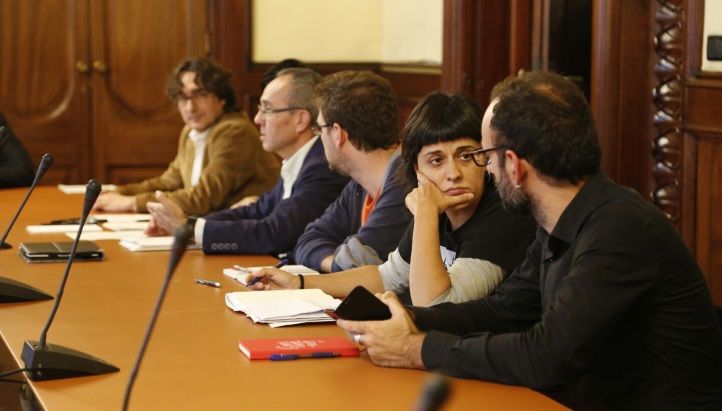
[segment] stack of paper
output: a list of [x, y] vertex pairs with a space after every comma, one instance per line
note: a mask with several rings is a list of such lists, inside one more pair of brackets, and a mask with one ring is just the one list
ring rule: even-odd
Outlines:
[[[116, 240], [133, 239], [137, 238], [146, 237], [143, 231], [99, 231], [97, 232], [83, 232], [81, 235], [81, 240], [95, 241], [100, 240]], [[69, 232], [65, 234], [70, 238], [75, 239], [76, 233], [71, 233]]]
[[[140, 251], [163, 251], [170, 250], [174, 240], [174, 236], [164, 236], [160, 237], [149, 237], [129, 238], [125, 238], [120, 241], [120, 245], [133, 252]], [[196, 249], [201, 248], [196, 244], [189, 244], [187, 249]]]
[[[48, 233], [73, 233], [73, 235], [78, 232], [79, 224], [50, 224], [46, 225], [30, 225], [26, 226], [26, 230], [31, 234]], [[85, 224], [83, 228], [83, 232], [97, 232], [102, 231], [100, 226], [93, 224]]]
[[288, 325], [319, 322], [330, 322], [334, 320], [325, 313], [325, 309], [335, 310], [342, 301], [336, 299], [318, 289], [301, 289], [294, 290], [252, 291], [227, 293], [225, 297], [226, 305], [234, 311], [243, 312], [255, 322], [266, 323], [275, 328]]
[[123, 221], [109, 221], [103, 224], [103, 228], [113, 231], [144, 231], [148, 226], [149, 222]]
[[[86, 191], [86, 185], [74, 185], [58, 184], [58, 189], [60, 189], [63, 193], [68, 194], [84, 194]], [[101, 186], [103, 191], [112, 191], [117, 189], [117, 186], [113, 184], [104, 184]]]
[[[256, 272], [264, 268], [269, 268], [269, 266], [261, 267], [245, 267], [235, 266], [232, 268], [227, 268], [223, 269], [223, 274], [239, 282], [244, 285], [247, 285], [246, 279], [248, 275]], [[295, 275], [301, 274], [306, 275], [318, 275], [319, 272], [303, 265], [286, 265], [279, 268], [282, 270]]]

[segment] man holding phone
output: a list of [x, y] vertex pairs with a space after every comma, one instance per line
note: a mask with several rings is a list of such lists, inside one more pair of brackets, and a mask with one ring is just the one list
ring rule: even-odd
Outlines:
[[338, 325], [353, 335], [355, 341], [365, 345], [372, 362], [383, 366], [424, 368], [455, 376], [525, 386], [542, 391], [575, 410], [600, 407], [616, 409], [722, 409], [722, 332], [704, 279], [695, 260], [665, 215], [637, 194], [610, 181], [600, 169], [601, 153], [589, 105], [572, 81], [550, 72], [525, 72], [496, 86], [482, 124], [482, 148], [475, 153], [489, 160], [488, 170], [495, 176], [503, 205], [510, 210], [531, 213], [540, 226], [535, 242], [528, 248], [526, 260], [487, 298], [460, 304], [447, 303], [428, 308], [404, 308], [391, 292], [379, 296], [389, 307], [392, 318], [386, 321], [338, 321]]

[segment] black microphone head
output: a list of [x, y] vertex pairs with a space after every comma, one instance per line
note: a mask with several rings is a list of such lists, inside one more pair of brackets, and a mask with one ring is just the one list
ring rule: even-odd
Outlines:
[[440, 409], [441, 405], [448, 399], [451, 390], [449, 380], [442, 376], [435, 375], [427, 379], [417, 406], [415, 410], [424, 411], [432, 411]]
[[96, 180], [92, 179], [86, 184], [86, 189], [82, 216], [87, 217], [91, 210], [101, 191], [101, 186]]
[[35, 185], [41, 179], [48, 169], [54, 162], [54, 158], [51, 154], [47, 153], [41, 157], [40, 163], [37, 170], [34, 183]]

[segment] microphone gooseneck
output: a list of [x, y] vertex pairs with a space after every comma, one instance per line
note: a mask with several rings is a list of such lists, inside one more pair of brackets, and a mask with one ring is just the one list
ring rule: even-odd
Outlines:
[[101, 185], [96, 181], [92, 179], [87, 183], [83, 209], [79, 224], [79, 227], [68, 258], [65, 269], [55, 300], [54, 305], [47, 321], [42, 331], [39, 339], [37, 348], [40, 350], [44, 349], [46, 345], [46, 336], [56, 314], [63, 295], [65, 286], [73, 260], [75, 256], [76, 252], [84, 225], [92, 207], [100, 193], [101, 189]]
[[47, 170], [54, 162], [54, 157], [50, 154], [44, 154], [41, 159], [36, 175], [24, 198], [2, 237], [0, 240], [0, 249], [5, 249], [12, 247], [4, 242], [28, 200], [35, 187]]
[[135, 381], [148, 344], [172, 277], [182, 257], [193, 234], [192, 229], [187, 225], [183, 225], [176, 230], [174, 234], [174, 241], [171, 250], [165, 278], [163, 283], [144, 337], [133, 368], [130, 374], [124, 397], [122, 410], [127, 411], [133, 386]]

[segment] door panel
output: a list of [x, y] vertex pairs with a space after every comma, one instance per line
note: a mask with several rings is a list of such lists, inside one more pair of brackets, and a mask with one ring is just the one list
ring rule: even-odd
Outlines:
[[184, 58], [203, 55], [208, 21], [206, 1], [196, 0], [179, 1], [173, 0], [109, 0], [91, 2], [91, 17], [93, 36], [91, 42], [93, 60], [96, 64], [91, 83], [94, 90], [93, 113], [94, 172], [99, 179], [124, 179], [124, 175], [133, 176], [144, 175], [142, 170], [165, 166], [174, 156], [177, 150], [177, 138], [183, 123], [175, 107], [165, 96], [165, 84], [173, 68]]
[[77, 71], [76, 64], [87, 60], [88, 49], [87, 36], [87, 1], [57, 0], [0, 0], [0, 105], [15, 133], [28, 150], [33, 160], [37, 163], [42, 154], [48, 152], [55, 156], [56, 161], [44, 178], [43, 183], [54, 183], [87, 178], [89, 131], [87, 118], [89, 99], [85, 74]]

